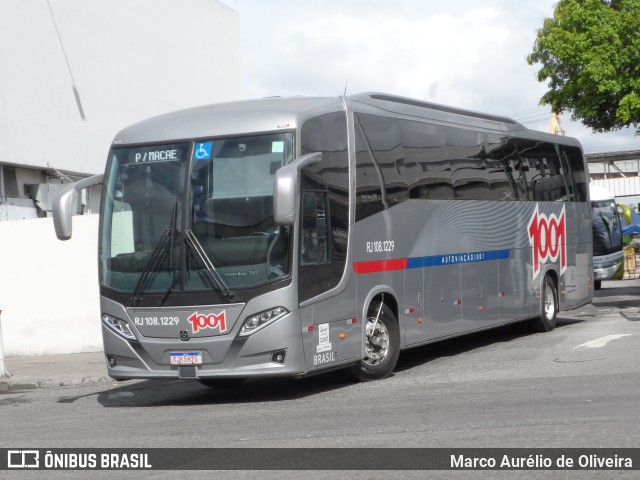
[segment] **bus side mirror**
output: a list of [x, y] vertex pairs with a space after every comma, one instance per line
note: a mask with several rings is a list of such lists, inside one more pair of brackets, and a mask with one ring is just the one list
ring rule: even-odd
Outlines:
[[84, 189], [93, 186], [101, 184], [103, 179], [103, 174], [99, 174], [91, 177], [86, 178], [74, 183], [69, 184], [58, 193], [54, 199], [52, 204], [53, 220], [56, 235], [59, 240], [67, 240], [71, 238], [72, 234], [72, 215], [73, 205], [77, 200], [79, 192]]
[[318, 152], [314, 152], [300, 157], [289, 164], [276, 171], [274, 183], [274, 222], [278, 225], [293, 225], [295, 221], [299, 202], [300, 191], [299, 184], [299, 178], [301, 170], [307, 166], [320, 162], [322, 159], [322, 153]]

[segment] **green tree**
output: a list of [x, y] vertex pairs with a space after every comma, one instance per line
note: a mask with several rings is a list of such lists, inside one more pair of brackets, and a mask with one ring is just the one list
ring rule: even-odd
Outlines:
[[640, 0], [560, 0], [555, 7], [553, 18], [547, 18], [537, 34], [532, 53], [528, 57], [528, 64], [542, 64], [536, 78], [541, 82], [548, 81], [548, 90], [541, 99], [540, 104], [549, 104], [555, 113], [571, 112], [573, 120], [580, 120], [598, 133], [634, 126], [640, 134], [640, 39]]

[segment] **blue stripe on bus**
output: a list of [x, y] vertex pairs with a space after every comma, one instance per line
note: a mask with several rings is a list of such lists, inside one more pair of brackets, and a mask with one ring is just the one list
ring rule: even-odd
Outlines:
[[488, 261], [501, 260], [509, 258], [510, 250], [503, 250], [479, 252], [472, 252], [441, 255], [409, 258], [406, 269], [417, 268], [421, 268], [456, 264], [473, 263]]
[[353, 263], [353, 268], [356, 274], [364, 274], [388, 271], [449, 265], [481, 262], [508, 259], [510, 255], [510, 249], [493, 251], [473, 252], [461, 253], [442, 255], [396, 259], [367, 261]]

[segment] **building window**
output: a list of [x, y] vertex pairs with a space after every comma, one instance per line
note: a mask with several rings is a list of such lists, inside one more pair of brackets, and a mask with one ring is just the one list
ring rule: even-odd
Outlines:
[[3, 187], [4, 195], [8, 197], [20, 197], [19, 193], [15, 167], [1, 166], [3, 173], [2, 177], [3, 183]]

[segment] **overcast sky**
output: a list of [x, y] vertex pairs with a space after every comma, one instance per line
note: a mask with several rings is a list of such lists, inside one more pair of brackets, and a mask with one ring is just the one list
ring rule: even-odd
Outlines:
[[[452, 0], [442, 1], [420, 0], [222, 0], [239, 12], [245, 98], [281, 95], [341, 95], [347, 86], [347, 93], [381, 91], [491, 113], [511, 116], [529, 128], [548, 131], [550, 108], [538, 106], [546, 86], [536, 80], [537, 67], [527, 65], [526, 58], [532, 47], [537, 29], [541, 27], [544, 18], [552, 16], [555, 0]], [[634, 137], [631, 130], [606, 134], [595, 134], [565, 114], [562, 121], [568, 135], [580, 138], [587, 153], [640, 148], [640, 137]]]

